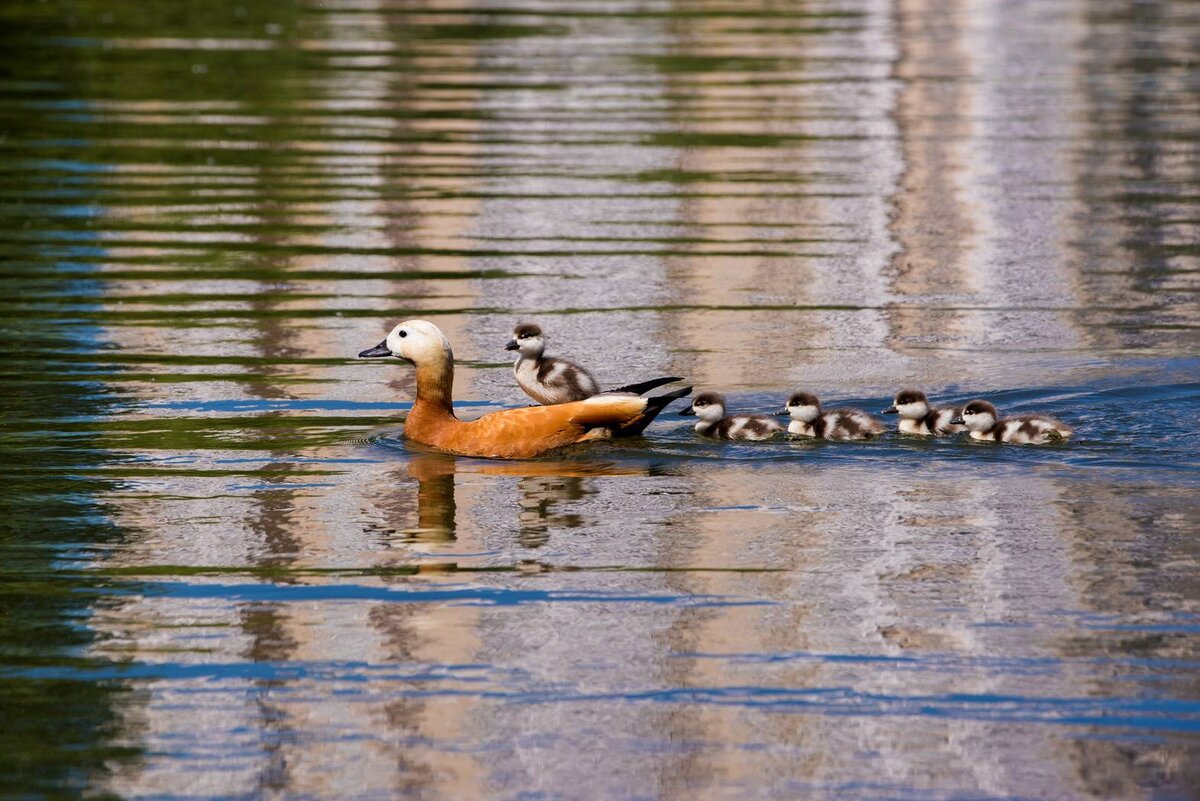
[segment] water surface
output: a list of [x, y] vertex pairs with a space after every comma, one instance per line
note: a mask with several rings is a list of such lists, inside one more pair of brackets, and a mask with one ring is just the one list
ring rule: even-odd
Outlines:
[[[3, 359], [0, 563], [0, 788], [17, 797], [559, 798], [1172, 799], [1200, 797], [1200, 510], [1197, 193], [1200, 170], [1200, 17], [1191, 3], [1079, 1], [1022, 4], [935, 0], [788, 2], [224, 2], [13, 0], [0, 7], [0, 341]], [[1079, 429], [1069, 447], [1023, 448], [893, 437], [871, 444], [726, 445], [697, 441], [684, 418], [668, 413], [643, 438], [520, 463], [457, 459], [406, 446], [401, 425], [415, 386], [404, 365], [353, 359], [400, 318], [431, 318], [454, 342], [462, 415], [524, 404], [502, 349], [514, 322], [532, 320], [608, 385], [669, 373], [726, 393], [738, 410], [772, 410], [797, 388], [877, 411], [907, 384], [956, 402], [982, 394], [1007, 411], [1048, 411]]]

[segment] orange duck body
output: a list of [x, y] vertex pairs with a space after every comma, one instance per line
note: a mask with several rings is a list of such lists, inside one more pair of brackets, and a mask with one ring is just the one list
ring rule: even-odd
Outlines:
[[566, 446], [610, 437], [615, 433], [638, 433], [671, 401], [686, 394], [690, 388], [649, 399], [631, 394], [602, 394], [580, 401], [555, 405], [512, 409], [491, 413], [472, 421], [460, 421], [454, 414], [452, 405], [453, 356], [449, 343], [437, 327], [425, 321], [415, 320], [399, 324], [380, 345], [361, 353], [363, 357], [397, 356], [416, 365], [416, 400], [405, 422], [405, 435], [407, 439], [453, 454], [476, 457], [522, 459], [535, 457]]

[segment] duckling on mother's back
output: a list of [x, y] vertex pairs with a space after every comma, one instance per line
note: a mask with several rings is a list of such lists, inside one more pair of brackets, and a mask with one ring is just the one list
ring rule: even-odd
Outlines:
[[[545, 355], [546, 338], [540, 326], [532, 323], [521, 323], [514, 328], [512, 337], [506, 345], [506, 350], [518, 352], [519, 356], [513, 367], [514, 376], [524, 392], [540, 404], [551, 405], [583, 400], [600, 394], [602, 389], [591, 373], [579, 365], [565, 359]], [[608, 390], [614, 393], [625, 392], [639, 395], [663, 385], [681, 380], [679, 376], [665, 376]]]

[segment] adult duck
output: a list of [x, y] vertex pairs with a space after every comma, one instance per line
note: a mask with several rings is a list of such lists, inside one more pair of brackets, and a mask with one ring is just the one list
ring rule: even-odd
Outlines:
[[423, 319], [400, 322], [379, 345], [358, 353], [362, 359], [395, 356], [416, 366], [416, 397], [405, 423], [405, 438], [449, 453], [486, 458], [532, 458], [572, 444], [640, 433], [669, 403], [690, 393], [690, 386], [652, 399], [624, 393], [605, 393], [580, 401], [555, 405], [502, 410], [468, 422], [457, 419], [452, 408], [453, 356], [451, 345], [438, 327]]

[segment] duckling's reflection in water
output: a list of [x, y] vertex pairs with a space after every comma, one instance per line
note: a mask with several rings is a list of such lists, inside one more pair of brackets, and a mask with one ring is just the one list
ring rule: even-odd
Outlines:
[[584, 517], [574, 512], [555, 513], [556, 506], [563, 501], [577, 501], [596, 492], [585, 483], [585, 478], [575, 476], [527, 476], [517, 483], [520, 504], [518, 540], [523, 547], [530, 549], [540, 548], [548, 542], [551, 529], [577, 528], [583, 524]]
[[517, 477], [517, 539], [524, 548], [534, 549], [546, 545], [553, 530], [577, 528], [586, 524], [586, 517], [578, 508], [562, 509], [560, 503], [581, 501], [595, 493], [590, 480], [598, 476], [642, 476], [651, 474], [649, 465], [621, 465], [595, 460], [565, 460], [526, 462], [490, 462], [432, 453], [418, 453], [407, 465], [407, 473], [417, 481], [417, 525], [401, 529], [404, 539], [414, 542], [434, 543], [454, 541], [457, 531], [455, 474], [460, 473]]

